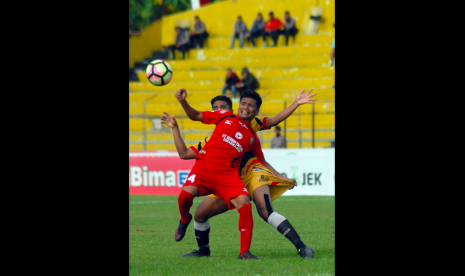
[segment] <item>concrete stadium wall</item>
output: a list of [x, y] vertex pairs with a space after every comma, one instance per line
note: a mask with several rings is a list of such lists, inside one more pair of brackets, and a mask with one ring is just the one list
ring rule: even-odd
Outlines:
[[[283, 20], [285, 11], [289, 11], [291, 16], [296, 20], [296, 26], [300, 31], [297, 35], [304, 35], [310, 22], [309, 18], [313, 7], [323, 7], [324, 9], [319, 28], [319, 33], [334, 33], [335, 13], [335, 0], [231, 0], [204, 5], [201, 9], [181, 12], [164, 17], [143, 30], [140, 35], [132, 36], [129, 40], [129, 67], [133, 67], [136, 61], [141, 61], [146, 57], [150, 57], [153, 51], [160, 50], [165, 46], [174, 45], [175, 26], [186, 24], [192, 28], [194, 17], [199, 16], [201, 20], [205, 22], [207, 30], [211, 36], [224, 37], [230, 37], [232, 33], [237, 16], [241, 15], [248, 28], [250, 28], [258, 12], [261, 12], [265, 20], [268, 20], [268, 12], [273, 11], [276, 18]], [[208, 48], [208, 39], [206, 44]]]

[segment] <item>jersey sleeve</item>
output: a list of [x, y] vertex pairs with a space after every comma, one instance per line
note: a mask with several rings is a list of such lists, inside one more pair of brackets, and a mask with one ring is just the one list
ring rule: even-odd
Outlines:
[[253, 130], [256, 131], [260, 131], [269, 129], [266, 125], [266, 120], [269, 118], [267, 117], [256, 117], [252, 120], [251, 125]]
[[196, 153], [197, 155], [202, 148], [203, 148], [210, 138], [209, 136], [208, 136], [203, 139], [203, 140], [196, 144], [189, 147]]
[[257, 140], [253, 148], [252, 147], [252, 152], [255, 156], [256, 157], [259, 159], [263, 159], [264, 158], [264, 154], [263, 154], [260, 141], [257, 136]]
[[234, 114], [230, 111], [228, 111], [219, 109], [215, 111], [202, 111], [202, 116], [203, 118], [202, 123], [207, 124], [215, 124], [219, 122], [224, 116], [228, 115], [232, 115]]

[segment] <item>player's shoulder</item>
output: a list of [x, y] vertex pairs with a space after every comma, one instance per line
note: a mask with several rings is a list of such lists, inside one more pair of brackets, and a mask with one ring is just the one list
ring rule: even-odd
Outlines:
[[250, 124], [253, 130], [256, 131], [260, 131], [265, 129], [265, 119], [268, 117], [255, 117], [251, 122]]
[[232, 111], [220, 109], [216, 109], [218, 110], [210, 111], [210, 112], [218, 114], [227, 115], [232, 115], [230, 114], [234, 115]]

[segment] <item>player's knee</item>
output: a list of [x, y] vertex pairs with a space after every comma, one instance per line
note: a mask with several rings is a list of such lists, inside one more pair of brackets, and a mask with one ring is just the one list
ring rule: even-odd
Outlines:
[[208, 217], [201, 215], [202, 214], [197, 214], [197, 212], [195, 212], [194, 219], [196, 222], [203, 223], [207, 221], [208, 221]]

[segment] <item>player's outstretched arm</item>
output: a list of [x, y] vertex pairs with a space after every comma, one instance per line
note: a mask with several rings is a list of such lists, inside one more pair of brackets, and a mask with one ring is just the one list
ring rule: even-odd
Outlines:
[[296, 184], [297, 186], [296, 181], [295, 179], [285, 177], [274, 169], [265, 159], [265, 158], [259, 160], [268, 167], [273, 173], [274, 174], [279, 177], [284, 179], [295, 184], [295, 186]]
[[196, 153], [191, 149], [186, 147], [186, 146], [180, 134], [180, 132], [176, 121], [174, 117], [174, 115], [171, 115], [165, 112], [162, 112], [166, 115], [162, 115], [160, 119], [162, 124], [166, 125], [172, 129], [176, 148], [179, 156], [182, 159], [192, 159], [196, 158]]
[[187, 95], [187, 91], [183, 88], [181, 88], [174, 94], [177, 99], [181, 104], [184, 110], [189, 118], [194, 121], [202, 121], [203, 117], [201, 112], [196, 110], [189, 105], [186, 100]]
[[302, 90], [297, 96], [294, 102], [286, 108], [277, 114], [273, 117], [267, 119], [266, 124], [267, 128], [270, 128], [277, 125], [281, 122], [283, 121], [291, 115], [300, 105], [305, 104], [314, 104], [317, 99], [313, 99], [311, 98], [318, 94], [314, 93], [310, 94], [310, 92], [314, 90], [312, 89], [311, 89], [305, 93], [305, 89], [302, 89]]

